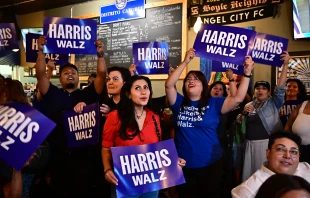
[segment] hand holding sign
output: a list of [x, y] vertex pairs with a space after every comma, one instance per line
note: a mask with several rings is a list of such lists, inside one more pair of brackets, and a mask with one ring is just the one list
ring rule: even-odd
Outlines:
[[53, 71], [55, 67], [55, 60], [52, 60], [50, 59], [47, 64], [48, 69]]
[[106, 180], [110, 183], [116, 185], [118, 185], [118, 180], [115, 176], [113, 171], [111, 170], [113, 169], [107, 169], [104, 174]]
[[102, 114], [102, 116], [107, 116], [107, 115], [110, 111], [110, 109], [108, 105], [104, 104], [103, 103], [100, 107], [100, 111]]
[[285, 53], [281, 55], [281, 60], [282, 60], [284, 65], [288, 65], [290, 58], [290, 56], [288, 52], [286, 51], [283, 52]]
[[177, 160], [179, 160], [178, 163], [179, 166], [184, 167], [186, 165], [186, 161], [184, 159], [180, 158]]
[[74, 111], [77, 113], [82, 113], [83, 109], [84, 106], [88, 106], [83, 102], [78, 103], [74, 108]]
[[184, 61], [187, 65], [195, 56], [195, 49], [191, 48], [186, 52], [185, 56]]
[[131, 76], [135, 75], [136, 71], [136, 65], [135, 64], [131, 64], [129, 67], [129, 69]]
[[246, 59], [243, 65], [244, 65], [244, 71], [245, 75], [251, 75], [254, 68], [254, 61], [253, 61], [251, 56], [246, 56]]
[[38, 40], [37, 41], [38, 50], [41, 51], [43, 51], [43, 45], [46, 45], [47, 41], [46, 43], [46, 37], [44, 36], [40, 36]]

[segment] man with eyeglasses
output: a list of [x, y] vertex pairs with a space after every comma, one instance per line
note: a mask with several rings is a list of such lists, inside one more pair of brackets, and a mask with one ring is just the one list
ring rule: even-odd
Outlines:
[[246, 198], [255, 197], [256, 194], [261, 185], [271, 176], [275, 174], [283, 174], [294, 175], [302, 177], [310, 183], [310, 165], [305, 162], [300, 163], [299, 158], [301, 154], [300, 151], [301, 139], [298, 135], [284, 131], [280, 131], [273, 134], [269, 137], [268, 149], [266, 151], [267, 161], [262, 164], [261, 168], [254, 173], [250, 178], [232, 190], [232, 198]]

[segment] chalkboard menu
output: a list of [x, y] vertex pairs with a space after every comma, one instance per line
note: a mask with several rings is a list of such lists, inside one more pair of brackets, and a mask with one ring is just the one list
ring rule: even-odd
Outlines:
[[[100, 24], [99, 17], [93, 19], [97, 21], [97, 38], [101, 40], [104, 44], [105, 52], [106, 67], [117, 66], [128, 68], [133, 61], [132, 58], [132, 43], [139, 42], [156, 41], [167, 42], [169, 46], [169, 64], [175, 67], [180, 63], [181, 59], [182, 37], [182, 4], [174, 4], [170, 5], [157, 7], [146, 9], [146, 18], [120, 22], [107, 24]], [[87, 76], [96, 71], [97, 67], [97, 57], [94, 55], [75, 55], [75, 65], [79, 66], [79, 76]]]

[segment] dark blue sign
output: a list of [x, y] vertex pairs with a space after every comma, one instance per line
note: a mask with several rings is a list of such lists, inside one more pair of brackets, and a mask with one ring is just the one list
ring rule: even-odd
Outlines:
[[13, 23], [0, 23], [0, 48], [4, 47], [6, 49], [19, 49], [19, 46], [17, 40], [16, 32], [15, 28], [15, 24]]
[[145, 0], [115, 0], [115, 3], [110, 5], [102, 6], [100, 8], [100, 24], [102, 24], [116, 22], [141, 18], [145, 18]]
[[118, 184], [116, 187], [117, 197], [122, 197], [132, 195], [137, 195], [170, 187], [185, 183], [185, 181], [182, 170], [182, 167], [178, 165], [178, 157], [174, 142], [172, 139], [153, 144], [136, 146], [116, 147], [111, 148], [114, 166], [115, 175], [118, 179]]
[[255, 31], [242, 28], [233, 27], [208, 24], [204, 24], [202, 28], [198, 33], [193, 47], [196, 51], [196, 56], [210, 59], [223, 62], [229, 62], [237, 64], [242, 65], [244, 61], [248, 51], [248, 46], [250, 46], [254, 40], [256, 33]]
[[0, 159], [11, 165], [18, 170], [20, 170], [28, 159], [35, 151], [54, 128], [57, 125], [38, 111], [32, 107], [24, 103], [15, 103], [7, 103], [4, 105], [0, 105]]
[[168, 60], [169, 52], [169, 48], [167, 43], [165, 42], [142, 42], [138, 43], [133, 43], [133, 62], [136, 66], [137, 73], [140, 74], [168, 74], [169, 70], [169, 58]]
[[55, 17], [44, 17], [44, 23], [43, 32], [46, 37], [47, 43], [44, 47], [44, 53], [75, 54], [96, 54], [97, 51], [95, 43], [97, 36], [97, 26], [95, 20], [87, 19], [86, 20], [82, 19], [63, 18]]
[[82, 113], [77, 113], [73, 110], [67, 111], [63, 113], [63, 115], [65, 126], [67, 138], [67, 144], [68, 148], [79, 147], [96, 144], [99, 140], [99, 107], [98, 103], [95, 103], [84, 107]]
[[[37, 34], [30, 33], [26, 34], [26, 62], [33, 62], [35, 63], [37, 59], [37, 54], [38, 50], [37, 41], [40, 36], [40, 34]], [[70, 61], [67, 59], [70, 59], [69, 58], [68, 54], [52, 54], [46, 53], [45, 56], [46, 64], [50, 59], [55, 61], [55, 65], [63, 65]]]
[[233, 63], [223, 62], [216, 61], [212, 60], [212, 71], [219, 72], [224, 72], [228, 69], [232, 69], [233, 73], [235, 74], [242, 75], [244, 71], [243, 69], [243, 65], [238, 65]]
[[254, 62], [273, 66], [280, 66], [284, 63], [281, 60], [281, 54], [282, 54], [287, 50], [288, 44], [288, 39], [272, 35], [270, 35], [262, 33], [257, 33], [255, 39], [255, 40], [252, 46], [250, 46], [250, 52], [249, 54], [252, 58]]

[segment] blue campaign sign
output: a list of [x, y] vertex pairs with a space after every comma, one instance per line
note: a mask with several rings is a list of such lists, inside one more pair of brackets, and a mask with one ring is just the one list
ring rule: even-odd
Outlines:
[[257, 33], [255, 39], [255, 40], [252, 46], [250, 46], [250, 51], [249, 55], [253, 57], [252, 58], [254, 62], [273, 66], [281, 66], [283, 62], [281, 60], [281, 54], [282, 54], [287, 50], [288, 46], [288, 39], [272, 35], [261, 33]]
[[[37, 59], [37, 54], [38, 50], [37, 41], [40, 36], [40, 34], [37, 34], [30, 33], [26, 34], [26, 62], [33, 62], [35, 63]], [[55, 61], [55, 65], [63, 65], [69, 62], [69, 58], [68, 54], [51, 54], [47, 53], [45, 54], [46, 64], [50, 59]]]
[[111, 148], [114, 166], [114, 172], [119, 181], [116, 189], [117, 197], [121, 197], [133, 195], [137, 195], [170, 187], [186, 183], [182, 171], [182, 167], [178, 165], [178, 157], [174, 142], [171, 138], [170, 140], [162, 141], [162, 142], [137, 146], [115, 147]]
[[70, 18], [50, 17], [44, 17], [44, 23], [43, 32], [46, 37], [47, 43], [44, 47], [44, 53], [73, 54], [96, 54], [97, 51], [95, 43], [97, 36], [97, 25], [95, 20], [89, 19], [74, 19]]
[[115, 3], [100, 7], [100, 24], [102, 24], [116, 22], [141, 18], [145, 18], [145, 0], [115, 0]]
[[18, 170], [22, 168], [25, 163], [40, 145], [48, 135], [54, 128], [57, 125], [38, 111], [29, 105], [22, 103], [11, 102], [4, 105], [0, 105], [0, 159], [4, 160], [7, 164], [11, 165]]
[[235, 74], [242, 75], [244, 71], [243, 69], [243, 65], [238, 65], [233, 63], [223, 62], [216, 61], [212, 60], [212, 71], [219, 72], [226, 72], [227, 69], [232, 69], [233, 73]]
[[209, 24], [204, 24], [202, 28], [198, 33], [193, 47], [196, 51], [196, 56], [206, 58], [213, 60], [232, 63], [242, 65], [248, 52], [248, 46], [250, 46], [254, 40], [256, 33], [255, 31], [242, 28]]
[[63, 113], [63, 119], [64, 121], [67, 138], [67, 144], [68, 148], [88, 146], [88, 145], [92, 145], [98, 143], [99, 139], [99, 103], [95, 103], [84, 107], [82, 113], [77, 113], [73, 110], [67, 111]]
[[136, 66], [136, 69], [138, 74], [168, 74], [169, 70], [169, 58], [168, 60], [169, 52], [169, 48], [167, 43], [165, 42], [141, 42], [139, 43], [133, 43], [133, 51], [132, 49], [133, 57], [133, 62]]
[[0, 47], [4, 47], [6, 49], [19, 49], [19, 46], [17, 40], [16, 32], [15, 28], [15, 24], [13, 23], [0, 23]]

